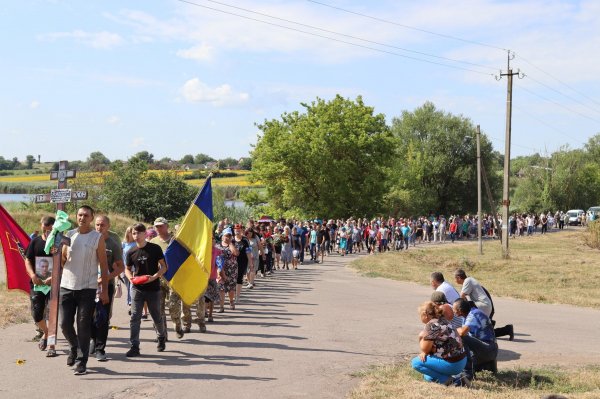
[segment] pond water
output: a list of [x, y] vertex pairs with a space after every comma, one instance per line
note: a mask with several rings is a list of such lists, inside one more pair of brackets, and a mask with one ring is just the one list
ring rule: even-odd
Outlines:
[[29, 202], [32, 200], [33, 196], [32, 194], [0, 194], [0, 203], [7, 202]]

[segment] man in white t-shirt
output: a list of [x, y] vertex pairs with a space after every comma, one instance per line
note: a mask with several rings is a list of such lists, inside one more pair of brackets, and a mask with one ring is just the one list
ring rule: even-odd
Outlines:
[[[101, 302], [105, 305], [109, 303], [108, 292], [108, 269], [105, 243], [100, 233], [93, 229], [91, 224], [94, 216], [94, 209], [84, 204], [77, 211], [77, 218], [78, 228], [70, 231], [66, 234], [71, 240], [70, 246], [63, 246], [62, 253], [63, 266], [60, 290], [60, 325], [64, 336], [71, 348], [67, 360], [67, 366], [75, 366], [74, 375], [85, 375], [87, 371], [87, 365], [91, 333], [91, 328], [95, 306], [95, 300], [98, 287], [98, 268], [100, 268], [100, 287], [98, 295]], [[77, 319], [77, 332], [74, 326]]]
[[458, 292], [452, 285], [445, 281], [443, 274], [440, 272], [433, 272], [431, 275], [430, 282], [433, 289], [437, 291], [442, 292], [445, 294], [447, 301], [451, 305], [460, 297]]
[[479, 309], [489, 317], [492, 311], [492, 304], [490, 298], [488, 297], [480, 283], [472, 277], [468, 277], [463, 269], [458, 269], [454, 272], [456, 283], [461, 285], [462, 287], [460, 295], [463, 298], [474, 302], [478, 309]]

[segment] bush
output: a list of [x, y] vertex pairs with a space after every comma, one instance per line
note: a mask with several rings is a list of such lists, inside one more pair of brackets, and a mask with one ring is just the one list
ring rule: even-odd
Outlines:
[[158, 173], [149, 173], [147, 163], [141, 160], [130, 160], [127, 164], [113, 163], [111, 173], [105, 179], [103, 192], [104, 198], [102, 202], [106, 209], [127, 215], [142, 221], [149, 222], [160, 216], [172, 220], [177, 219], [185, 214], [196, 193], [196, 188], [187, 185], [182, 178], [172, 171], [166, 171]]
[[597, 220], [592, 222], [588, 223], [588, 225], [584, 240], [585, 240], [586, 244], [591, 247], [596, 249], [600, 249], [600, 221]]

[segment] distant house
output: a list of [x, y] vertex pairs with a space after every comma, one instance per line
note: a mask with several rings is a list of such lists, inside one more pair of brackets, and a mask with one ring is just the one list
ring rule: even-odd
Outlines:
[[204, 169], [209, 170], [217, 169], [218, 167], [218, 162], [216, 161], [209, 161], [211, 162], [206, 162], [204, 165]]

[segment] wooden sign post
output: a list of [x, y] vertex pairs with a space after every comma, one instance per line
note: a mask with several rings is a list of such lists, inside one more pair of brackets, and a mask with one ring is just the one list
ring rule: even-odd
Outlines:
[[[70, 239], [59, 233], [55, 238], [55, 243], [53, 247], [53, 263], [51, 293], [49, 303], [48, 315], [49, 319], [47, 324], [48, 328], [48, 345], [56, 345], [58, 324], [59, 306], [60, 282], [62, 274], [62, 245], [70, 245]], [[49, 194], [39, 194], [34, 196], [34, 203], [55, 203], [58, 210], [64, 211], [66, 203], [72, 200], [83, 200], [87, 199], [87, 191], [83, 190], [79, 191], [73, 191], [67, 188], [67, 179], [76, 177], [76, 171], [67, 169], [68, 165], [68, 161], [60, 161], [58, 171], [51, 171], [50, 180], [58, 180], [57, 189], [51, 190]]]

